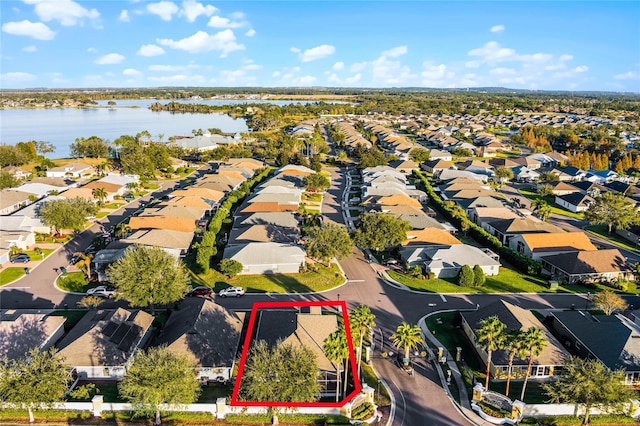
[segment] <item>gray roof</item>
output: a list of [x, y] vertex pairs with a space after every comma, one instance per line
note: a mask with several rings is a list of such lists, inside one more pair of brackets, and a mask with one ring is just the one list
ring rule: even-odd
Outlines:
[[23, 310], [5, 310], [0, 317], [0, 358], [6, 357], [11, 360], [25, 357], [31, 349], [46, 346], [56, 342], [48, 342], [51, 338], [63, 325], [66, 319], [64, 316], [51, 316], [39, 312]]
[[490, 257], [479, 248], [462, 244], [458, 244], [443, 248], [429, 248], [425, 251], [425, 255], [431, 260], [427, 263], [441, 263], [443, 267], [460, 267], [465, 264], [472, 266], [476, 265], [487, 266], [500, 265], [500, 263]]
[[209, 300], [200, 297], [183, 299], [178, 310], [174, 310], [158, 336], [153, 342], [154, 346], [166, 345], [168, 350], [180, 354], [187, 354], [198, 367], [230, 367], [234, 364], [241, 334], [244, 317], [244, 313], [235, 313]]
[[243, 226], [264, 224], [262, 225], [271, 225], [285, 227], [297, 227], [299, 224], [293, 212], [259, 212], [250, 214], [247, 216], [240, 219], [239, 225]]
[[271, 242], [255, 242], [239, 245], [226, 247], [224, 251], [224, 258], [231, 258], [238, 261], [244, 265], [266, 265], [289, 264], [300, 264], [304, 261], [306, 254], [304, 250], [298, 246], [294, 245]]
[[594, 355], [605, 365], [612, 370], [623, 368], [632, 371], [640, 371], [640, 333], [627, 319], [617, 315], [592, 315], [587, 312], [579, 311], [555, 311], [550, 314], [566, 328]]

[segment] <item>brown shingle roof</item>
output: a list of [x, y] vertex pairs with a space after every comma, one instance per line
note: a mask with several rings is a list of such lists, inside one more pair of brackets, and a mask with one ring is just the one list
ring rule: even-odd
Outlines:
[[630, 269], [625, 258], [618, 249], [613, 249], [597, 250], [592, 250], [575, 252], [542, 257], [543, 260], [570, 274], [584, 274], [614, 272], [627, 271]]
[[411, 230], [407, 232], [407, 239], [401, 244], [405, 246], [409, 245], [428, 244], [452, 245], [457, 244], [462, 244], [458, 239], [453, 236], [450, 232], [442, 229], [434, 228], [427, 228], [420, 230]]
[[193, 219], [181, 217], [169, 216], [140, 216], [131, 218], [129, 224], [132, 230], [147, 228], [154, 229], [165, 229], [183, 232], [194, 232], [196, 228], [196, 223]]
[[588, 236], [583, 231], [577, 231], [575, 232], [561, 232], [547, 233], [523, 234], [522, 237], [532, 251], [538, 251], [550, 248], [572, 247], [578, 250], [596, 250], [596, 248], [590, 241]]

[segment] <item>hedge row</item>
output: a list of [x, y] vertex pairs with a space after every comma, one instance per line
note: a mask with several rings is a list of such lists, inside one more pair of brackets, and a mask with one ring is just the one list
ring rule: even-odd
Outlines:
[[425, 174], [419, 171], [414, 171], [414, 175], [420, 180], [425, 191], [428, 195], [433, 207], [460, 229], [467, 229], [470, 236], [480, 243], [486, 246], [501, 256], [501, 258], [513, 265], [522, 272], [531, 275], [539, 275], [542, 269], [541, 264], [531, 258], [504, 245], [494, 236], [490, 234], [484, 229], [468, 219], [464, 210], [452, 202], [445, 202], [434, 190]]
[[196, 261], [199, 273], [207, 273], [210, 268], [211, 258], [217, 254], [216, 240], [219, 233], [225, 220], [230, 218], [232, 210], [237, 204], [241, 203], [250, 192], [252, 188], [258, 184], [268, 176], [274, 169], [268, 166], [250, 180], [246, 181], [237, 189], [230, 192], [214, 214], [208, 225], [207, 231], [204, 232], [202, 240], [197, 246]]

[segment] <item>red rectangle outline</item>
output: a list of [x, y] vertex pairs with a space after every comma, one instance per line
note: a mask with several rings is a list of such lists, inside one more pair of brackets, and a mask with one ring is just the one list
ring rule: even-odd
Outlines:
[[[238, 368], [238, 372], [231, 399], [230, 406], [258, 406], [291, 408], [300, 407], [341, 407], [356, 395], [361, 392], [361, 385], [357, 370], [357, 364], [351, 334], [346, 303], [345, 301], [301, 301], [297, 302], [257, 302], [253, 304], [242, 353]], [[280, 402], [244, 401], [237, 401], [238, 394], [246, 359], [251, 341], [258, 310], [263, 309], [290, 307], [307, 307], [309, 306], [336, 306], [341, 308], [347, 342], [349, 350], [349, 359], [354, 382], [355, 389], [341, 401], [337, 402], [317, 402], [313, 403], [297, 402], [286, 403]]]

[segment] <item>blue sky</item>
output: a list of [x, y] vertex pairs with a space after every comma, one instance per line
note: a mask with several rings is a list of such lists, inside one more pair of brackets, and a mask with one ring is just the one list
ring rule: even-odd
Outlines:
[[271, 87], [314, 86], [345, 87], [432, 87], [436, 88], [493, 86], [547, 90], [591, 90], [640, 92], [640, 1], [612, 1], [461, 2], [325, 1], [159, 1], [1, 0], [0, 4], [1, 44], [0, 88], [50, 87], [259, 86]]

